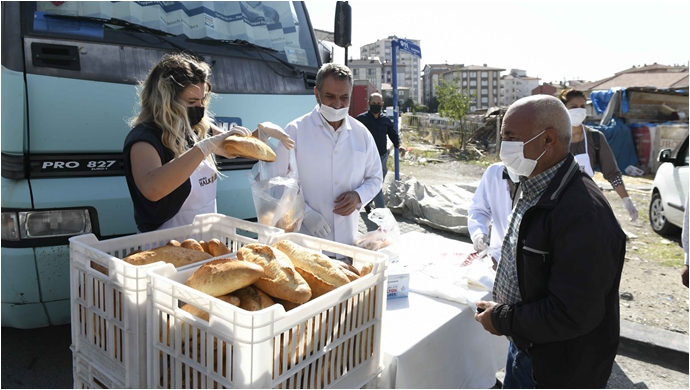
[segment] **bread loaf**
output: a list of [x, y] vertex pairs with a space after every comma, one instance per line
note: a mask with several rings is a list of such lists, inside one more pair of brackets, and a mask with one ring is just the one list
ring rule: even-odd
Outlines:
[[287, 240], [280, 240], [273, 246], [287, 255], [293, 263], [295, 267], [308, 272], [319, 278], [325, 282], [332, 285], [336, 288], [348, 283], [349, 279], [338, 266], [334, 265], [329, 257], [317, 251], [303, 247]]
[[369, 262], [366, 262], [362, 267], [360, 271], [360, 277], [364, 276], [372, 272], [373, 268], [373, 263]]
[[250, 311], [256, 311], [264, 309], [271, 306], [276, 303], [266, 294], [254, 286], [248, 286], [239, 290], [238, 290], [233, 294], [240, 298], [240, 308]]
[[[181, 309], [188, 312], [193, 315], [205, 321], [209, 321], [209, 313], [195, 306], [188, 304], [184, 304]], [[240, 306], [240, 299], [236, 296], [232, 294], [227, 294], [222, 296], [216, 297], [219, 299], [226, 302], [238, 307]]]
[[219, 259], [204, 264], [191, 275], [185, 283], [188, 286], [203, 292], [212, 296], [217, 297], [228, 294], [252, 284], [264, 274], [264, 270], [261, 266], [245, 261], [234, 259]]
[[259, 289], [271, 296], [296, 303], [303, 303], [311, 299], [312, 293], [308, 284], [296, 270], [293, 264], [287, 255], [272, 247], [260, 244], [248, 244], [238, 250], [237, 255], [238, 259], [252, 262], [263, 267], [264, 271], [264, 275], [253, 284]]
[[182, 247], [170, 246], [166, 245], [142, 252], [131, 254], [122, 259], [130, 264], [137, 266], [145, 265], [161, 261], [172, 264], [176, 267], [180, 267], [186, 265], [198, 262], [204, 260], [210, 259], [212, 256], [206, 253]]
[[179, 241], [172, 239], [165, 245], [171, 246], [180, 247], [181, 245]]
[[317, 298], [337, 288], [336, 286], [332, 284], [327, 282], [310, 272], [301, 268], [296, 267], [297, 272], [299, 273], [308, 284], [311, 290], [312, 294], [312, 299]]
[[208, 243], [202, 240], [198, 242], [201, 246], [203, 251], [207, 253], [212, 254], [209, 250], [209, 246]]
[[181, 247], [199, 251], [204, 252], [203, 248], [199, 243], [197, 240], [193, 239], [190, 238], [185, 240], [181, 243]]
[[212, 256], [215, 257], [224, 255], [232, 253], [232, 251], [223, 243], [219, 240], [214, 238], [210, 240], [208, 244], [208, 248]]
[[266, 144], [257, 138], [250, 136], [245, 137], [237, 135], [229, 135], [222, 144], [226, 153], [232, 155], [257, 159], [262, 161], [271, 162], [275, 162], [276, 156], [272, 149]]

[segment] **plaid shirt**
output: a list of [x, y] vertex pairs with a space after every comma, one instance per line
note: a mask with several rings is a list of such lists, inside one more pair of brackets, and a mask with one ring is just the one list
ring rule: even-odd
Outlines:
[[565, 160], [564, 160], [536, 176], [530, 179], [521, 178], [520, 186], [522, 189], [522, 194], [509, 218], [509, 223], [502, 247], [501, 258], [497, 268], [493, 291], [493, 301], [500, 304], [514, 304], [521, 301], [516, 264], [516, 253], [517, 243], [520, 225], [525, 212], [536, 204]]

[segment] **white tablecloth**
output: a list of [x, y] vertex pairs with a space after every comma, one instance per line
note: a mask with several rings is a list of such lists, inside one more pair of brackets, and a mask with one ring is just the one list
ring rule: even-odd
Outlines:
[[[382, 341], [384, 371], [375, 381], [376, 388], [491, 388], [495, 383], [495, 373], [505, 365], [508, 342], [505, 337], [494, 336], [485, 331], [479, 323], [474, 320], [474, 308], [448, 300], [410, 292], [409, 297], [388, 300], [386, 311], [383, 318]], [[470, 288], [469, 297], [473, 300], [490, 300], [492, 294], [488, 291]], [[461, 247], [471, 245], [463, 242], [453, 242]], [[404, 261], [404, 250], [399, 256]], [[405, 242], [405, 234], [400, 241]]]

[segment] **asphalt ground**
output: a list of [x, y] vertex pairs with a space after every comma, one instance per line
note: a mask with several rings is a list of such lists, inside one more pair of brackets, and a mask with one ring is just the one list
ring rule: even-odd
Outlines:
[[[26, 330], [3, 327], [0, 334], [1, 356], [1, 388], [73, 388], [71, 340], [71, 326], [65, 325]], [[661, 330], [635, 324], [630, 330], [623, 325], [621, 343], [607, 387], [618, 389], [675, 388], [689, 388], [688, 363], [688, 337], [675, 338]], [[417, 231], [467, 242], [471, 241], [467, 237], [422, 226], [396, 215], [401, 233]], [[359, 229], [360, 233], [376, 229], [377, 225], [367, 219], [365, 213], [361, 213]], [[499, 371], [496, 376], [499, 380], [503, 379], [504, 371]]]

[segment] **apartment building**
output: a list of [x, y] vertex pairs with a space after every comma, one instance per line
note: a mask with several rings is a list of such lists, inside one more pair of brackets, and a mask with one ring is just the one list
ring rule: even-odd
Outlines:
[[466, 91], [469, 95], [474, 97], [470, 106], [470, 113], [478, 109], [487, 109], [500, 104], [500, 89], [499, 82], [500, 78], [499, 74], [506, 69], [487, 66], [487, 63], [481, 66], [473, 65], [467, 66], [462, 64], [458, 65], [454, 65], [448, 70], [440, 74], [440, 78], [449, 83], [455, 83], [455, 81], [462, 91]]
[[532, 95], [532, 91], [539, 86], [539, 78], [533, 77], [528, 77], [525, 70], [515, 69], [511, 69], [509, 74], [501, 76], [500, 81], [500, 94], [501, 98], [499, 101], [501, 106], [508, 106], [521, 98]]
[[348, 67], [352, 70], [354, 80], [366, 80], [375, 86], [377, 90], [381, 90], [382, 76], [384, 69], [383, 64], [378, 57], [365, 59], [353, 60], [348, 61]]
[[436, 96], [435, 89], [439, 82], [439, 80], [443, 80], [443, 74], [453, 68], [461, 65], [451, 65], [447, 64], [426, 64], [424, 67], [422, 77], [422, 103], [427, 106], [430, 104], [432, 97]]
[[[398, 50], [397, 55], [397, 79], [398, 87], [406, 87], [410, 89], [410, 95], [416, 103], [422, 103], [422, 90], [420, 80], [420, 59], [415, 57], [408, 53]], [[382, 83], [392, 83], [392, 47], [391, 43], [395, 36], [390, 36], [384, 39], [380, 39], [373, 43], [365, 45], [360, 48], [360, 58], [365, 59], [378, 57], [382, 62], [382, 78], [379, 82], [374, 84], [380, 91]], [[407, 39], [417, 45], [420, 45], [421, 40]]]

